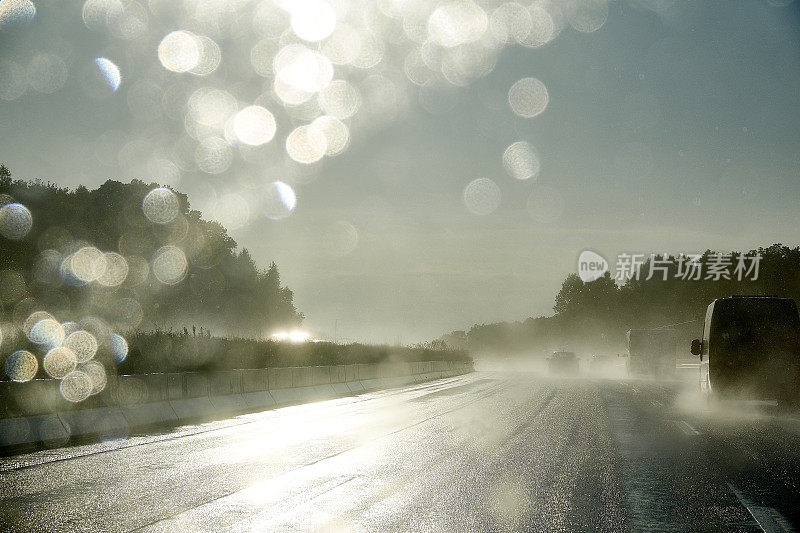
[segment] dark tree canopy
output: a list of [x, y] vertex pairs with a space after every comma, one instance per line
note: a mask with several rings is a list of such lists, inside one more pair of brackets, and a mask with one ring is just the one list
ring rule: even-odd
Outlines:
[[[0, 205], [16, 202], [25, 205], [32, 215], [33, 225], [25, 236], [17, 240], [0, 236], [0, 298], [5, 322], [18, 322], [29, 310], [45, 310], [61, 321], [79, 320], [89, 315], [98, 317], [120, 332], [205, 326], [216, 334], [262, 337], [273, 329], [300, 324], [303, 317], [294, 307], [292, 290], [281, 286], [277, 267], [273, 262], [267, 270], [260, 270], [246, 249], [239, 251], [236, 243], [219, 223], [203, 220], [200, 212], [191, 209], [186, 195], [173, 191], [177, 204], [176, 216], [167, 223], [154, 223], [145, 216], [142, 206], [143, 198], [159, 185], [135, 180], [128, 184], [109, 180], [94, 191], [82, 186], [72, 190], [39, 181], [13, 180], [7, 168], [3, 165], [0, 169]], [[87, 282], [64, 275], [64, 263], [85, 247], [122, 254], [128, 271], [122, 283]], [[185, 257], [185, 263], [166, 265], [177, 276], [166, 283], [156, 275], [155, 259], [165, 245], [180, 250], [164, 260]]]

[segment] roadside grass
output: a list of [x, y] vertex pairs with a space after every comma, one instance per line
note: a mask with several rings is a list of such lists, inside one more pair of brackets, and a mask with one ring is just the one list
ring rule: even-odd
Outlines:
[[339, 344], [328, 342], [306, 342], [298, 343], [230, 337], [212, 337], [166, 332], [138, 332], [127, 337], [129, 348], [127, 358], [116, 366], [119, 374], [141, 374], [163, 372], [198, 371], [197, 372], [237, 369], [301, 366], [339, 365], [365, 363], [432, 361], [471, 361], [468, 351], [449, 348], [441, 342], [436, 342], [412, 346], [369, 345], [359, 343]]

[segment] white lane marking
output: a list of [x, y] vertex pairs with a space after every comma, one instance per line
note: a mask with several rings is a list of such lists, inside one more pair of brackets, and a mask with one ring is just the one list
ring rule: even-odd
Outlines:
[[795, 529], [784, 516], [779, 513], [775, 508], [760, 506], [747, 498], [738, 488], [731, 484], [728, 484], [731, 491], [748, 511], [756, 522], [762, 531], [766, 533], [785, 532], [793, 532]]
[[701, 433], [684, 420], [678, 420], [677, 424], [685, 434], [690, 435], [698, 435]]

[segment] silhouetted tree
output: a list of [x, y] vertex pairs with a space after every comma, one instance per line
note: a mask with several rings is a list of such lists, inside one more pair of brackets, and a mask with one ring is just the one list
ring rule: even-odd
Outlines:
[[[178, 203], [178, 215], [165, 225], [150, 222], [142, 211], [142, 199], [159, 184], [134, 180], [128, 184], [109, 180], [93, 191], [81, 186], [71, 190], [39, 181], [12, 180], [10, 170], [0, 165], [0, 197], [22, 203], [31, 211], [34, 223], [30, 231], [21, 241], [0, 237], [0, 271], [6, 271], [0, 283], [18, 275], [24, 282], [21, 290], [0, 291], [3, 321], [17, 321], [25, 309], [48, 311], [60, 320], [77, 320], [89, 315], [101, 317], [119, 331], [176, 327], [179, 332], [188, 324], [205, 324], [204, 332], [209, 332], [209, 326], [244, 336], [261, 336], [275, 326], [288, 327], [299, 324], [303, 317], [294, 307], [292, 290], [280, 286], [280, 275], [274, 261], [266, 271], [259, 270], [247, 249], [237, 250], [237, 244], [217, 222], [204, 220], [198, 211], [192, 210], [186, 195], [173, 190]], [[117, 252], [126, 258], [129, 272], [122, 284], [83, 283], [65, 277], [61, 264], [83, 246], [92, 246], [104, 252]], [[185, 275], [175, 283], [164, 283], [154, 274], [153, 259], [159, 249], [168, 244], [182, 249], [188, 263]]]

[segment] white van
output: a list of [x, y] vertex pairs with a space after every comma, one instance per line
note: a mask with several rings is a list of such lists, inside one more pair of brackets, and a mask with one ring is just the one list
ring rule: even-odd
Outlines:
[[781, 404], [794, 404], [800, 392], [800, 317], [795, 301], [790, 298], [762, 296], [733, 296], [714, 300], [707, 308], [702, 339], [692, 340], [691, 353], [700, 356], [701, 362], [700, 384], [704, 392], [715, 397], [754, 400], [774, 400]]

